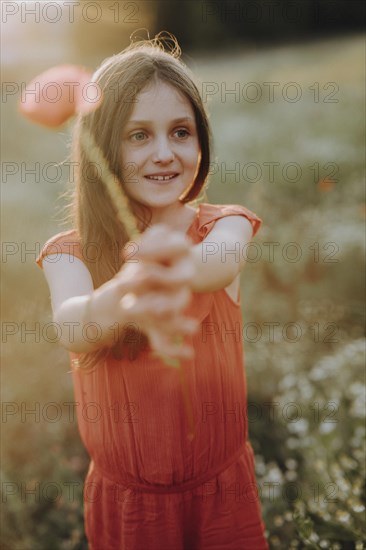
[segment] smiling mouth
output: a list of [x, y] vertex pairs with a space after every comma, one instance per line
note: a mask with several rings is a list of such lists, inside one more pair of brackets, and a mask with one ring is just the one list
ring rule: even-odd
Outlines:
[[150, 180], [153, 181], [164, 182], [169, 181], [179, 175], [177, 174], [171, 174], [173, 175], [159, 176], [145, 176], [145, 178]]

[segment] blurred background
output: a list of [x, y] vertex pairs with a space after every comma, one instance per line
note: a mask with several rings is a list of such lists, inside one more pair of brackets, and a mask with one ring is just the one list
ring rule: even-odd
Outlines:
[[48, 284], [34, 260], [47, 238], [70, 227], [62, 224], [63, 193], [70, 188], [69, 146], [73, 120], [54, 132], [35, 125], [20, 116], [17, 107], [22, 87], [45, 69], [64, 63], [80, 64], [94, 71], [103, 59], [127, 47], [132, 31], [145, 38], [165, 29], [176, 36], [183, 50], [183, 59], [194, 72], [210, 116], [214, 139], [214, 157], [205, 202], [245, 205], [264, 220], [253, 244], [241, 280], [245, 358], [248, 386], [250, 438], [256, 455], [257, 478], [270, 547], [276, 549], [320, 548], [360, 550], [365, 547], [365, 491], [364, 266], [365, 71], [364, 2], [336, 0], [177, 1], [81, 1], [77, 2], [2, 2], [2, 280], [2, 414], [1, 477], [3, 494], [1, 546], [6, 550], [83, 550], [87, 548], [83, 523], [82, 488], [89, 461], [69, 408], [74, 396], [67, 355], [48, 325], [52, 320]]

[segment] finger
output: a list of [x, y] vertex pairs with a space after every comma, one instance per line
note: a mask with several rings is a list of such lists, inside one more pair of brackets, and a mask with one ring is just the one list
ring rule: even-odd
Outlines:
[[126, 294], [121, 300], [121, 306], [129, 315], [133, 315], [137, 318], [145, 315], [153, 318], [157, 318], [176, 314], [187, 306], [191, 297], [190, 291], [186, 288], [183, 288], [174, 293], [166, 293], [165, 297], [162, 293], [149, 292], [139, 296], [133, 293]]
[[147, 283], [145, 285], [158, 288], [163, 287], [172, 288], [185, 284], [189, 285], [195, 273], [195, 267], [190, 259], [184, 258], [179, 259], [171, 266], [167, 266], [147, 264], [144, 270], [144, 274], [140, 279]]
[[[161, 290], [166, 289], [167, 284], [165, 287], [162, 283], [159, 285], [149, 280], [148, 276], [143, 277], [138, 274], [132, 278], [126, 279], [126, 274], [117, 274], [114, 281], [116, 290], [117, 299], [121, 300], [124, 296], [128, 295], [132, 295], [136, 298], [147, 294], [149, 290]], [[131, 300], [131, 297], [128, 298], [128, 304]], [[171, 288], [174, 285], [170, 285]]]
[[169, 266], [153, 265], [147, 266], [146, 272], [146, 276], [150, 282], [159, 285], [161, 284], [170, 287], [174, 287], [185, 284], [189, 285], [195, 273], [195, 267], [190, 258], [184, 257], [177, 260]]
[[153, 316], [160, 318], [166, 316], [171, 316], [175, 315], [182, 310], [187, 306], [191, 298], [191, 294], [187, 288], [182, 288], [174, 292], [167, 292], [163, 294], [160, 293], [152, 294], [150, 303], [152, 308], [151, 312]]
[[[190, 261], [184, 260], [180, 260], [174, 267], [170, 267], [154, 264], [145, 264], [140, 270], [135, 272], [128, 281], [128, 289], [132, 292], [139, 294], [150, 289], [173, 289], [182, 284], [189, 284], [194, 273], [194, 267]], [[121, 284], [121, 290], [126, 290], [126, 273], [122, 271], [115, 276], [116, 281]]]
[[126, 292], [130, 292], [139, 295], [146, 293], [150, 290], [167, 289], [176, 287], [178, 283], [174, 278], [169, 277], [162, 266], [154, 265], [145, 265], [144, 267], [131, 273], [122, 270], [115, 275], [116, 285], [121, 296], [122, 297]]
[[125, 244], [123, 251], [123, 257], [129, 256], [128, 251], [132, 246], [133, 252], [133, 256], [135, 259], [137, 251], [141, 248], [150, 247], [156, 240], [163, 242], [167, 236], [169, 229], [167, 225], [163, 224], [156, 224], [151, 227], [146, 229], [143, 233], [138, 236], [135, 241], [130, 241]]
[[169, 286], [173, 287], [183, 283], [190, 284], [195, 273], [196, 268], [191, 255], [187, 255], [183, 257], [172, 259], [169, 266], [142, 260], [136, 262], [132, 264], [124, 264], [120, 270], [115, 274], [114, 279], [124, 285], [120, 288], [125, 288], [127, 282], [131, 287], [131, 291], [138, 291], [146, 285], [146, 288], [151, 287], [160, 287]]
[[165, 268], [165, 272], [167, 273], [168, 279], [170, 282], [178, 284], [190, 284], [196, 272], [196, 268], [191, 258], [186, 256], [176, 260], [174, 264], [170, 267]]
[[188, 237], [184, 233], [173, 231], [167, 226], [164, 232], [151, 234], [147, 237], [142, 239], [139, 244], [135, 257], [152, 261], [171, 261], [179, 257], [187, 254], [192, 244]]

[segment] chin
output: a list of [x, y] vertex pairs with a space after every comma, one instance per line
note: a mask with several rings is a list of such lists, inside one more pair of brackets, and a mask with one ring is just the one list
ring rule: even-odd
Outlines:
[[153, 209], [166, 208], [173, 206], [180, 201], [178, 197], [177, 199], [173, 201], [159, 202], [147, 202], [146, 205]]
[[179, 190], [179, 192], [175, 192], [174, 195], [167, 195], [164, 197], [149, 197], [146, 195], [142, 197], [138, 197], [134, 199], [147, 205], [152, 207], [169, 206], [173, 206], [180, 201], [180, 197], [186, 193], [186, 189], [182, 189], [184, 190]]

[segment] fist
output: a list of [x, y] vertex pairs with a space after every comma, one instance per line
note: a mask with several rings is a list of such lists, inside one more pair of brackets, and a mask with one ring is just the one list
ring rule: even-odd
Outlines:
[[198, 327], [197, 320], [184, 316], [184, 310], [189, 304], [192, 296], [191, 287], [196, 270], [192, 254], [192, 244], [185, 234], [175, 231], [163, 224], [158, 224], [145, 231], [138, 244], [138, 251], [134, 256], [134, 262], [126, 262], [115, 278], [127, 290], [120, 303], [125, 318], [132, 322], [137, 323], [148, 336], [152, 347], [157, 351], [176, 357], [191, 357], [193, 352], [191, 348], [176, 345], [172, 342], [178, 337], [195, 332]]

